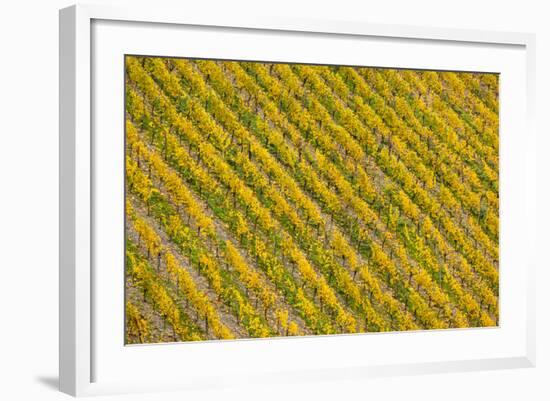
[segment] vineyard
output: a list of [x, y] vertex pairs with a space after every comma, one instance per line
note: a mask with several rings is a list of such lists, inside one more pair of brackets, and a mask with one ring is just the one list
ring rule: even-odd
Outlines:
[[125, 131], [126, 343], [143, 343], [498, 326], [499, 282], [499, 154], [498, 75], [490, 74], [223, 61], [127, 56], [125, 60]]

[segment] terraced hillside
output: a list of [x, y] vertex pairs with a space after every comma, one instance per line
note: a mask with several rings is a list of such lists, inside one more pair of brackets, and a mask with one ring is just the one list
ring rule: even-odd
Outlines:
[[498, 75], [486, 74], [178, 59], [127, 56], [126, 65], [126, 342], [137, 343], [496, 326], [498, 322], [499, 194]]

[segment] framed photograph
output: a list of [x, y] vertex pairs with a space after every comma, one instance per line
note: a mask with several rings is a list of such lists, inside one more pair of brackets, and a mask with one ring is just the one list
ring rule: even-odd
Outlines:
[[527, 34], [376, 25], [365, 23], [262, 18], [241, 21], [138, 8], [117, 9], [103, 6], [74, 6], [60, 11], [60, 389], [73, 395], [204, 388], [311, 380], [358, 379], [379, 376], [535, 366], [534, 311], [535, 138], [533, 130], [534, 36]]

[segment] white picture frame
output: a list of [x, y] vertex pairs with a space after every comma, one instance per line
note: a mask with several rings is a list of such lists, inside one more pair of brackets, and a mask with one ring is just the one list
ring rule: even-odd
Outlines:
[[[227, 36], [234, 32], [261, 33], [276, 44], [278, 34], [305, 37], [304, 41], [319, 37], [347, 40], [370, 38], [396, 44], [400, 41], [438, 46], [445, 55], [445, 46], [454, 46], [453, 51], [476, 49], [483, 53], [486, 47], [512, 50], [499, 61], [503, 64], [510, 58], [519, 68], [506, 72], [521, 95], [512, 105], [503, 97], [503, 110], [520, 110], [509, 121], [521, 134], [521, 144], [515, 136], [500, 150], [514, 152], [501, 163], [502, 175], [513, 168], [516, 173], [508, 182], [521, 184], [521, 191], [512, 185], [500, 196], [519, 196], [500, 216], [511, 221], [509, 227], [523, 229], [522, 240], [514, 241], [513, 232], [501, 241], [501, 256], [513, 260], [520, 254], [533, 255], [536, 212], [535, 205], [535, 134], [533, 126], [535, 72], [534, 67], [535, 35], [520, 33], [492, 32], [393, 25], [377, 25], [360, 22], [297, 20], [290, 18], [259, 18], [243, 20], [186, 15], [185, 11], [150, 8], [119, 8], [91, 5], [79, 5], [60, 10], [60, 345], [60, 390], [74, 396], [239, 385], [249, 382], [290, 382], [298, 380], [322, 380], [422, 373], [529, 367], [535, 365], [534, 267], [537, 261], [528, 256], [517, 265], [518, 269], [501, 288], [511, 294], [500, 303], [502, 309], [513, 303], [518, 306], [510, 316], [518, 317], [516, 323], [506, 322], [498, 328], [485, 330], [454, 330], [429, 333], [378, 334], [221, 342], [184, 348], [179, 345], [155, 345], [132, 348], [131, 355], [124, 355], [122, 342], [107, 345], [108, 326], [117, 327], [119, 321], [107, 317], [94, 295], [107, 276], [94, 271], [109, 253], [94, 251], [94, 237], [106, 216], [97, 205], [106, 200], [95, 196], [103, 174], [97, 171], [97, 154], [101, 153], [103, 163], [113, 150], [108, 140], [95, 141], [93, 129], [102, 128], [102, 109], [93, 102], [93, 96], [103, 96], [101, 87], [94, 89], [93, 84], [108, 78], [110, 69], [104, 71], [100, 60], [110, 60], [100, 52], [126, 52], [124, 43], [140, 40], [140, 31], [150, 26], [147, 38], [160, 38], [170, 30], [203, 27]], [[199, 367], [185, 371], [185, 378], [169, 375], [132, 380], [130, 366], [141, 360], [146, 365], [154, 365], [187, 351], [188, 361], [197, 361], [200, 355], [227, 361], [241, 358], [251, 364], [259, 354], [276, 368], [242, 366], [241, 382], [221, 368], [210, 375]], [[410, 344], [416, 348], [428, 344], [444, 346], [465, 337], [464, 344], [494, 343], [496, 347], [485, 353], [475, 350], [461, 358], [461, 344], [456, 347], [454, 356], [423, 359], [412, 353], [405, 358], [392, 358], [387, 351], [368, 359], [338, 358], [339, 351], [356, 347], [367, 349], [368, 342], [377, 343], [376, 347], [391, 346], [397, 351]], [[287, 370], [277, 354], [308, 352], [312, 363], [297, 363], [297, 368]], [[478, 64], [480, 71], [496, 71], [491, 61], [484, 62], [480, 53], [479, 59], [469, 64], [471, 69]], [[117, 304], [123, 302], [104, 286], [108, 303]], [[389, 58], [380, 64], [399, 67], [399, 61]], [[321, 348], [326, 350], [325, 362], [314, 358]], [[173, 56], [168, 44], [158, 51], [167, 56]], [[116, 374], [122, 366], [128, 367], [128, 375]], [[110, 347], [120, 347], [121, 359], [117, 357]], [[236, 48], [213, 56], [231, 55]], [[277, 59], [275, 53], [270, 57], [263, 54], [260, 59]], [[107, 46], [106, 34], [113, 35]], [[440, 68], [452, 66], [441, 61]], [[121, 199], [114, 197], [112, 201], [122, 203]], [[118, 185], [116, 179], [107, 185]]]

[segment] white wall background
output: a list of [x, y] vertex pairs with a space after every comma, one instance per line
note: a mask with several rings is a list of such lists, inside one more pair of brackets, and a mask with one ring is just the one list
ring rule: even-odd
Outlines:
[[[69, 398], [57, 392], [58, 273], [58, 9], [70, 5], [72, 1], [54, 0], [3, 1], [0, 12], [0, 169], [0, 398], [8, 400], [53, 400]], [[155, 7], [176, 4], [192, 13], [214, 12], [224, 14], [259, 13], [287, 16], [349, 20], [358, 19], [370, 22], [530, 32], [537, 33], [537, 128], [539, 144], [538, 245], [540, 263], [537, 274], [537, 317], [538, 365], [532, 369], [374, 379], [353, 383], [344, 381], [322, 384], [308, 384], [262, 389], [215, 391], [198, 394], [169, 393], [116, 397], [130, 400], [212, 399], [238, 400], [301, 399], [381, 399], [463, 400], [467, 399], [532, 400], [550, 400], [550, 354], [549, 273], [544, 251], [550, 240], [545, 228], [550, 225], [548, 209], [550, 191], [546, 187], [550, 177], [548, 110], [550, 106], [548, 99], [550, 64], [550, 30], [545, 1], [461, 0], [448, 1], [344, 0], [332, 1], [310, 0], [232, 1], [198, 0], [155, 0]], [[136, 2], [120, 0], [104, 1], [96, 3], [127, 4]]]

